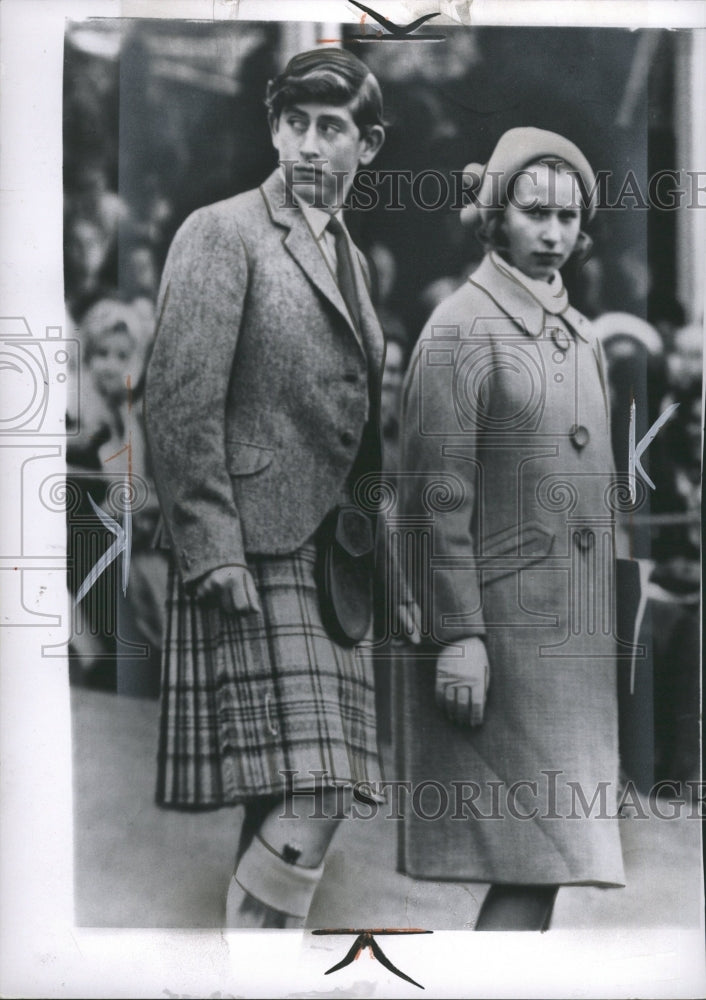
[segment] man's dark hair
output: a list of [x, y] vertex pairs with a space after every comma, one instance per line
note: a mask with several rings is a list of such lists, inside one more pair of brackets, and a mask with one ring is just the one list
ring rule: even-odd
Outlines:
[[319, 102], [338, 106], [349, 105], [353, 119], [361, 134], [374, 125], [384, 126], [382, 96], [377, 80], [362, 61], [345, 50], [332, 48], [304, 52], [292, 57], [283, 72], [268, 82], [265, 102], [270, 123], [276, 123], [284, 109], [300, 103]]

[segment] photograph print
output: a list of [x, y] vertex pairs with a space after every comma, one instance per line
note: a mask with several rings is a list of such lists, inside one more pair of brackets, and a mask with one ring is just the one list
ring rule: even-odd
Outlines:
[[405, 40], [386, 41], [378, 24], [89, 18], [66, 21], [63, 70], [63, 250], [66, 327], [78, 343], [69, 374], [65, 494], [74, 834], [74, 913], [78, 928], [382, 928], [481, 931], [698, 930], [702, 920], [700, 705], [700, 504], [706, 171], [703, 32], [686, 30], [424, 24]]

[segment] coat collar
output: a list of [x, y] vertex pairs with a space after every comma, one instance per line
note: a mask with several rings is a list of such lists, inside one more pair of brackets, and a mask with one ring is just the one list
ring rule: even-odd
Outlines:
[[564, 320], [572, 332], [585, 341], [590, 341], [588, 322], [580, 313], [568, 304], [550, 312], [545, 307], [532, 293], [529, 287], [514, 276], [511, 269], [503, 267], [501, 260], [496, 262], [494, 254], [487, 254], [478, 268], [469, 278], [470, 283], [484, 290], [507, 316], [526, 333], [533, 337], [538, 337], [547, 325], [551, 326], [551, 315], [558, 315]]
[[[322, 295], [332, 304], [345, 320], [368, 359], [375, 375], [379, 375], [383, 358], [383, 336], [364, 280], [358, 280], [358, 289], [361, 309], [361, 331], [357, 329], [350, 316], [334, 275], [328, 265], [296, 200], [287, 191], [281, 171], [277, 168], [260, 187], [261, 192], [271, 218], [274, 223], [288, 230], [283, 240], [283, 245]], [[358, 278], [365, 277], [364, 257], [355, 247], [360, 267]]]

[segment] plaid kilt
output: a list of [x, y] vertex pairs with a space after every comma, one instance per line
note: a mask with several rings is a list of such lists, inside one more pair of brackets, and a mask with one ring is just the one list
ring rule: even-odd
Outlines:
[[260, 598], [263, 614], [233, 615], [199, 603], [186, 592], [173, 566], [170, 571], [163, 662], [157, 792], [157, 803], [170, 807], [210, 808], [236, 804], [254, 796], [281, 792], [285, 786], [281, 770], [294, 771], [293, 786], [313, 787], [312, 771], [325, 772], [324, 782], [379, 781], [372, 664], [361, 648], [343, 648], [329, 638], [321, 622], [314, 572], [316, 549], [312, 542], [283, 557], [254, 557], [249, 564]]

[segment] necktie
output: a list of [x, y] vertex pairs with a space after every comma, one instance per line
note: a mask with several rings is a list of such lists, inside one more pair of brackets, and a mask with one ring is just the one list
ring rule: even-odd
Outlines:
[[349, 474], [348, 481], [352, 493], [360, 476], [380, 467], [380, 446], [378, 429], [379, 417], [379, 405], [373, 391], [375, 380], [371, 368], [373, 354], [370, 345], [367, 341], [368, 332], [365, 325], [361, 324], [361, 313], [349, 240], [342, 224], [338, 219], [332, 216], [327, 223], [328, 230], [334, 235], [337, 263], [337, 275], [338, 285], [352, 319], [363, 340], [368, 364], [368, 389], [370, 396], [370, 408], [371, 416], [366, 423], [357, 456]]
[[356, 287], [355, 276], [349, 241], [342, 223], [336, 218], [332, 216], [327, 225], [328, 230], [334, 235], [337, 264], [337, 277], [339, 288], [356, 327], [360, 328], [360, 311], [358, 295]]

